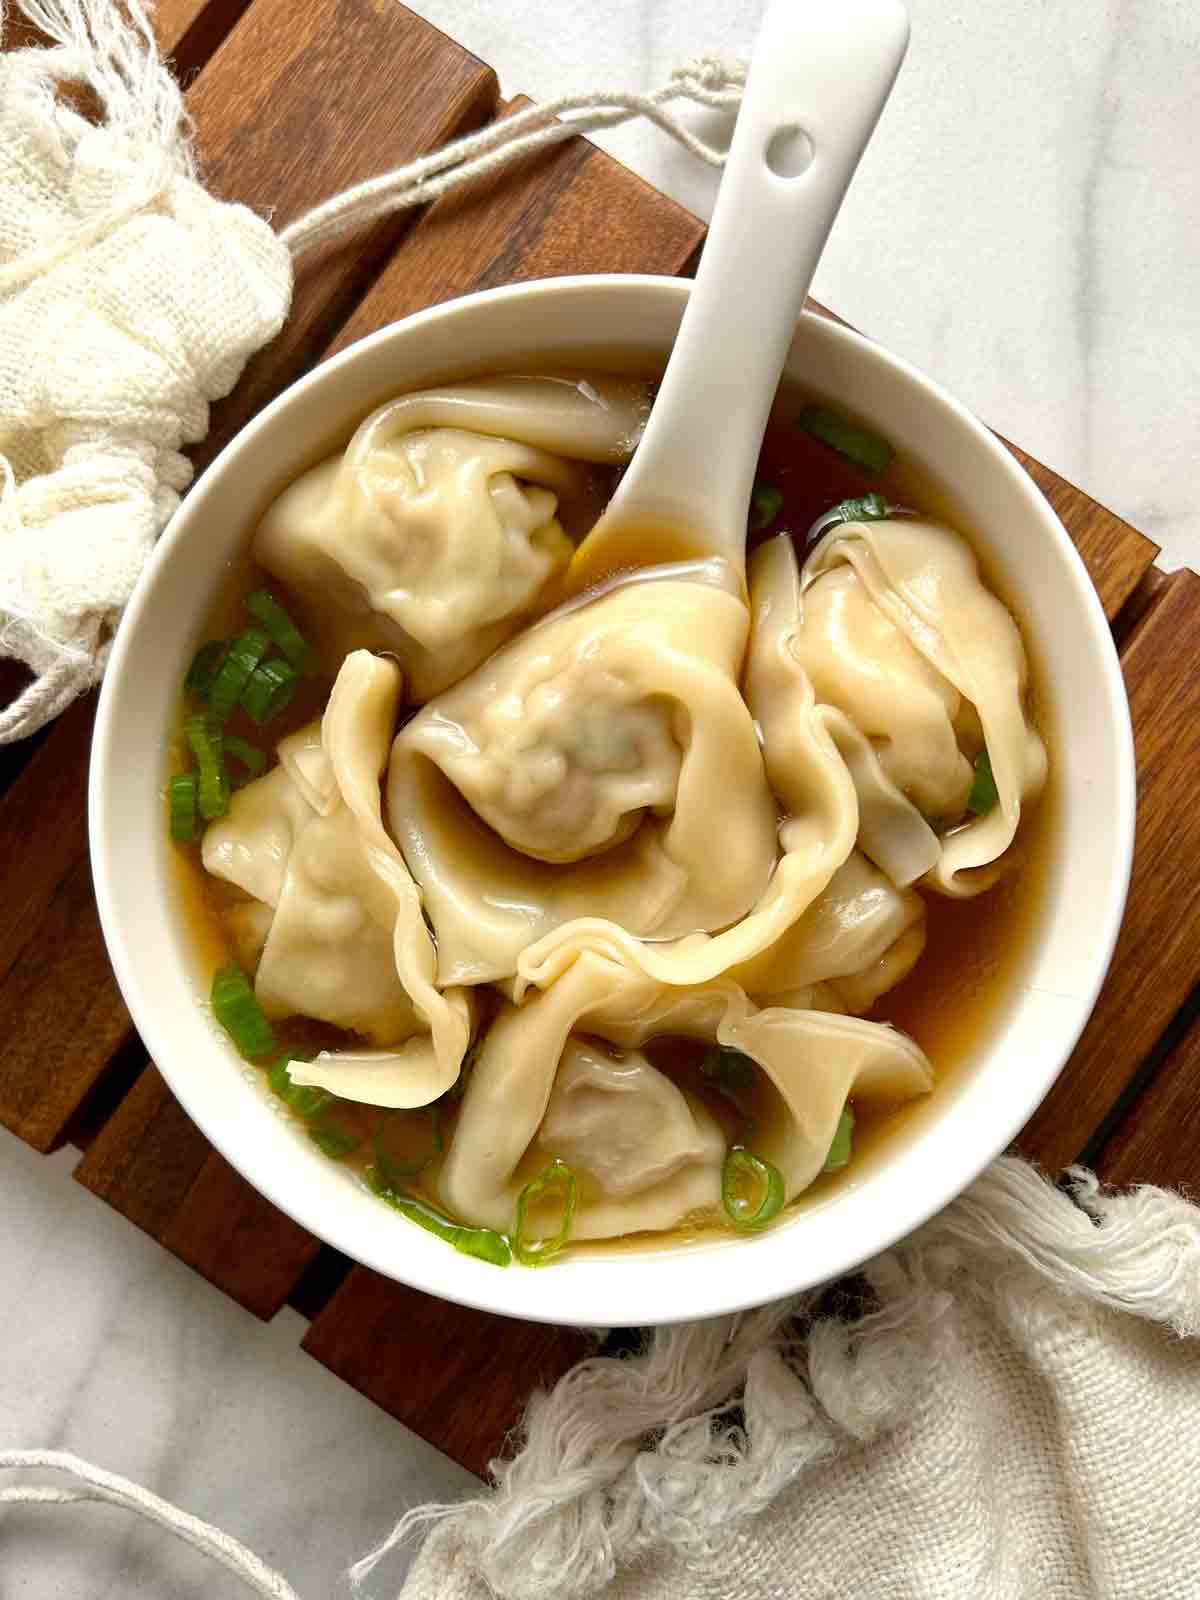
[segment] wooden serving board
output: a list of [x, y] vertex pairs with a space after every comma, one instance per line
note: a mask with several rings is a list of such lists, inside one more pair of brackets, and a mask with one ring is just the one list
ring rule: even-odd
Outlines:
[[[0, 1122], [42, 1152], [71, 1141], [84, 1152], [74, 1176], [251, 1311], [265, 1319], [289, 1301], [311, 1320], [304, 1346], [318, 1359], [467, 1467], [482, 1473], [534, 1386], [553, 1380], [585, 1350], [583, 1335], [457, 1309], [352, 1265], [272, 1208], [215, 1153], [178, 1107], [134, 1033], [107, 963], [92, 896], [85, 829], [85, 778], [94, 706], [89, 697], [46, 733], [0, 759], [0, 852], [7, 891], [0, 899]], [[1200, 748], [1200, 577], [1159, 571], [1153, 543], [1041, 464], [1013, 449], [1062, 517], [1090, 570], [1119, 643], [1135, 724], [1140, 785], [1138, 841], [1129, 907], [1115, 960], [1095, 1013], [1070, 1063], [1017, 1145], [1053, 1172], [1082, 1157], [1115, 1182], [1150, 1181], [1200, 1189], [1200, 1022], [1194, 990], [1200, 915], [1200, 810], [1189, 797]], [[504, 113], [491, 69], [394, 1], [161, 0], [156, 26], [185, 83], [204, 170], [214, 191], [287, 219], [338, 189]], [[474, 191], [383, 223], [303, 268], [289, 325], [213, 415], [210, 436], [194, 454], [201, 466], [255, 410], [325, 354], [412, 310], [485, 286], [569, 272], [686, 272], [704, 239], [701, 223], [579, 137]]]

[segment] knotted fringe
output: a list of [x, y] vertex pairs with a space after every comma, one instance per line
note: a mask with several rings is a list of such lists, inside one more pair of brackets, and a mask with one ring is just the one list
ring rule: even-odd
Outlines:
[[[55, 46], [11, 52], [4, 58], [0, 93], [24, 97], [34, 135], [61, 137], [68, 158], [86, 135], [92, 164], [100, 157], [120, 178], [104, 201], [70, 226], [36, 238], [7, 261], [0, 248], [0, 302], [54, 269], [98, 248], [146, 211], [167, 208], [174, 185], [197, 181], [189, 124], [180, 90], [161, 59], [141, 0], [18, 0], [19, 9]], [[524, 111], [331, 198], [291, 223], [280, 238], [293, 260], [388, 214], [430, 202], [462, 184], [494, 174], [510, 162], [574, 136], [645, 116], [703, 161], [719, 168], [725, 156], [694, 133], [666, 107], [678, 100], [732, 112], [740, 101], [745, 65], [703, 56], [676, 69], [667, 84], [648, 94], [599, 90], [563, 97]], [[143, 525], [136, 537], [145, 552], [133, 561], [131, 574], [103, 604], [79, 590], [52, 537], [39, 538], [37, 557], [0, 592], [0, 654], [21, 658], [37, 677], [0, 715], [0, 744], [26, 736], [52, 719], [103, 675], [115, 626], [139, 568], [191, 475], [187, 461], [175, 455], [172, 460], [133, 492]], [[285, 253], [264, 274], [273, 282], [258, 325], [229, 349], [233, 372], [279, 329], [290, 298], [290, 266]], [[24, 474], [0, 430], [0, 533], [22, 527], [18, 494]], [[99, 112], [97, 130], [60, 107], [60, 92], [71, 84], [89, 89]], [[215, 395], [198, 382], [190, 404], [203, 406]], [[177, 375], [194, 365], [186, 350], [172, 363]], [[205, 425], [177, 431], [184, 442], [204, 436]], [[140, 450], [141, 441], [125, 440], [125, 452]], [[3, 39], [4, 0], [0, 0], [0, 43]], [[204, 330], [219, 345], [221, 329]]]
[[[1038, 1287], [1167, 1326], [1181, 1337], [1200, 1335], [1200, 1211], [1178, 1195], [1148, 1186], [1121, 1195], [1104, 1191], [1091, 1173], [1074, 1168], [1065, 1194], [1022, 1161], [1006, 1157], [910, 1239], [862, 1268], [874, 1308], [846, 1319], [820, 1291], [733, 1317], [652, 1330], [639, 1354], [583, 1360], [550, 1391], [530, 1400], [513, 1458], [491, 1464], [496, 1487], [462, 1504], [424, 1507], [405, 1515], [382, 1544], [350, 1570], [358, 1586], [399, 1543], [431, 1525], [458, 1542], [502, 1600], [580, 1600], [601, 1590], [621, 1566], [654, 1549], [701, 1551], [730, 1536], [733, 1526], [765, 1508], [806, 1468], [836, 1454], [848, 1440], [868, 1442], [905, 1418], [928, 1365], [932, 1326], [963, 1298], [1028, 1315]], [[0, 1452], [0, 1468], [53, 1468], [83, 1484], [81, 1490], [25, 1486], [0, 1490], [0, 1503], [65, 1504], [97, 1499], [129, 1509], [212, 1557], [269, 1600], [298, 1600], [289, 1585], [236, 1540], [130, 1482], [57, 1450]]]
[[875, 1307], [851, 1321], [816, 1312], [814, 1294], [734, 1317], [652, 1330], [639, 1354], [586, 1360], [529, 1404], [513, 1458], [491, 1464], [495, 1487], [463, 1504], [422, 1507], [405, 1515], [379, 1547], [350, 1569], [360, 1584], [391, 1549], [420, 1531], [439, 1524], [503, 1600], [595, 1595], [635, 1557], [668, 1548], [699, 1554], [729, 1536], [734, 1525], [764, 1508], [808, 1467], [837, 1453], [847, 1439], [869, 1441], [906, 1416], [927, 1364], [932, 1325], [958, 1297], [1025, 1304], [1034, 1281], [1077, 1299], [1169, 1325], [1182, 1337], [1200, 1332], [1200, 1213], [1178, 1195], [1148, 1186], [1123, 1195], [1103, 1192], [1093, 1174], [1076, 1169], [1066, 1195], [1020, 1160], [999, 1160], [968, 1192], [901, 1245], [868, 1263], [862, 1272]]

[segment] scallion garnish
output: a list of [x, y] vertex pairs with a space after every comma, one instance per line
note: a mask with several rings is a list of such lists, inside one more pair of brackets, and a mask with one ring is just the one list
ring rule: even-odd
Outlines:
[[761, 531], [776, 519], [782, 506], [783, 497], [779, 490], [771, 485], [756, 481], [751, 495], [749, 521], [752, 531]]
[[244, 631], [230, 642], [228, 651], [211, 685], [209, 700], [213, 715], [222, 722], [229, 717], [238, 703], [252, 676], [267, 653], [271, 643], [269, 635], [262, 629], [252, 628]]
[[[577, 1181], [574, 1171], [562, 1160], [556, 1160], [536, 1178], [524, 1186], [518, 1197], [515, 1221], [511, 1240], [513, 1253], [522, 1265], [535, 1266], [545, 1264], [567, 1244], [571, 1233], [577, 1197]], [[527, 1211], [534, 1202], [557, 1190], [562, 1190], [562, 1221], [558, 1232], [549, 1238], [527, 1239], [525, 1233]]]
[[426, 1169], [443, 1148], [437, 1103], [422, 1108], [421, 1112], [392, 1112], [381, 1117], [373, 1137], [375, 1167], [386, 1184], [393, 1185], [399, 1180], [417, 1175]]
[[197, 779], [194, 773], [174, 774], [168, 781], [168, 798], [171, 838], [183, 842], [193, 841], [197, 836]]
[[883, 520], [897, 514], [903, 508], [890, 504], [884, 496], [874, 492], [865, 496], [844, 500], [820, 516], [806, 534], [806, 544], [814, 544], [832, 527], [846, 522]]
[[298, 674], [288, 661], [272, 659], [257, 665], [242, 689], [240, 700], [241, 706], [254, 723], [260, 727], [274, 719], [289, 703], [295, 691]]
[[880, 474], [890, 465], [894, 457], [894, 451], [890, 443], [849, 420], [830, 408], [820, 405], [808, 405], [797, 416], [797, 424], [805, 431], [866, 471]]
[[246, 607], [262, 624], [277, 647], [288, 661], [303, 677], [314, 676], [317, 669], [315, 655], [284, 608], [269, 591], [261, 590], [253, 593], [246, 600]]
[[730, 1048], [714, 1045], [706, 1049], [700, 1068], [702, 1075], [717, 1087], [736, 1093], [748, 1092], [753, 1086], [755, 1073], [753, 1061], [742, 1052]]
[[327, 1157], [336, 1160], [343, 1160], [357, 1149], [361, 1142], [360, 1137], [340, 1123], [326, 1117], [309, 1127], [308, 1136]]
[[276, 1041], [271, 1025], [256, 998], [245, 974], [237, 964], [230, 964], [219, 969], [214, 976], [210, 999], [214, 1017], [230, 1036], [241, 1054], [251, 1058], [263, 1055], [276, 1048]]
[[389, 1185], [374, 1166], [366, 1172], [367, 1183], [379, 1198], [413, 1222], [450, 1244], [459, 1252], [505, 1268], [511, 1263], [512, 1251], [505, 1237], [492, 1229], [457, 1224], [437, 1211], [426, 1202], [407, 1192]]
[[977, 756], [974, 765], [974, 775], [967, 802], [969, 810], [979, 815], [985, 815], [998, 804], [999, 796], [986, 746]]
[[225, 815], [229, 807], [229, 781], [225, 770], [220, 732], [214, 727], [207, 713], [192, 713], [184, 721], [184, 735], [196, 759], [198, 770], [197, 805], [201, 816], [209, 820]]
[[227, 761], [231, 757], [244, 768], [244, 775], [231, 785], [237, 787], [262, 773], [266, 766], [266, 756], [258, 748], [236, 735], [222, 734], [222, 752]]
[[207, 697], [228, 650], [228, 641], [213, 639], [200, 646], [190, 665], [184, 680], [184, 691], [200, 697]]
[[732, 1105], [741, 1120], [741, 1139], [746, 1140], [752, 1139], [756, 1130], [756, 1121], [742, 1098], [752, 1091], [755, 1079], [755, 1067], [753, 1061], [742, 1052], [726, 1047], [712, 1045], [706, 1049], [700, 1068], [701, 1074], [708, 1085]]
[[723, 1208], [734, 1225], [742, 1229], [751, 1230], [763, 1227], [780, 1211], [784, 1202], [785, 1190], [781, 1173], [770, 1163], [739, 1146], [728, 1151], [722, 1168], [721, 1191]]
[[268, 1083], [273, 1092], [290, 1107], [297, 1116], [307, 1119], [318, 1114], [333, 1102], [335, 1097], [327, 1091], [314, 1085], [302, 1085], [293, 1082], [288, 1071], [290, 1061], [296, 1058], [284, 1054], [268, 1071]]
[[822, 1170], [828, 1172], [839, 1170], [849, 1163], [852, 1151], [852, 1137], [855, 1119], [851, 1107], [847, 1103], [843, 1108], [827, 1155]]

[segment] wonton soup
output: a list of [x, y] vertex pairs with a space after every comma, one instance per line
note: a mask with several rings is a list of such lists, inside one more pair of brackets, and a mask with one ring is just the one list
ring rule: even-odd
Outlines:
[[542, 1264], [577, 1242], [758, 1231], [863, 1159], [867, 1146], [954, 1065], [969, 1026], [982, 1026], [1029, 893], [1031, 825], [1047, 771], [1020, 630], [934, 491], [879, 438], [825, 407], [782, 393], [767, 433], [749, 519], [747, 593], [719, 561], [649, 566], [566, 600], [565, 571], [638, 439], [652, 394], [646, 382], [596, 375], [480, 379], [398, 398], [364, 420], [345, 449], [300, 475], [267, 509], [188, 673], [167, 801], [217, 1020], [311, 1139], [405, 1218], [494, 1264]]

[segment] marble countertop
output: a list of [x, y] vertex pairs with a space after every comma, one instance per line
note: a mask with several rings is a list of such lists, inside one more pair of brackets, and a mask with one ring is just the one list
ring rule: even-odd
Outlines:
[[[1200, 13], [1190, 0], [909, 0], [914, 36], [908, 63], [820, 268], [815, 292], [827, 305], [944, 383], [981, 415], [1163, 544], [1168, 564], [1200, 563]], [[262, 1326], [70, 1180], [73, 1151], [42, 1159], [0, 1130], [0, 1446], [71, 1448], [220, 1523], [284, 1570], [306, 1600], [350, 1593], [341, 1573], [414, 1501], [458, 1493], [468, 1476], [300, 1352], [298, 1319], [289, 1310]], [[689, 54], [744, 54], [761, 0], [566, 0], [552, 8], [537, 0], [410, 0], [420, 12], [497, 66], [505, 92], [545, 97], [596, 86], [652, 88]], [[0, 1592], [46, 1600], [93, 1600], [108, 1594], [223, 1600], [244, 1593], [234, 1579], [108, 1508], [18, 1509], [0, 1517]], [[712, 178], [650, 128], [623, 128], [602, 142], [650, 180], [701, 213], [711, 204]], [[373, 1589], [394, 1593], [404, 1568], [397, 1558]]]

